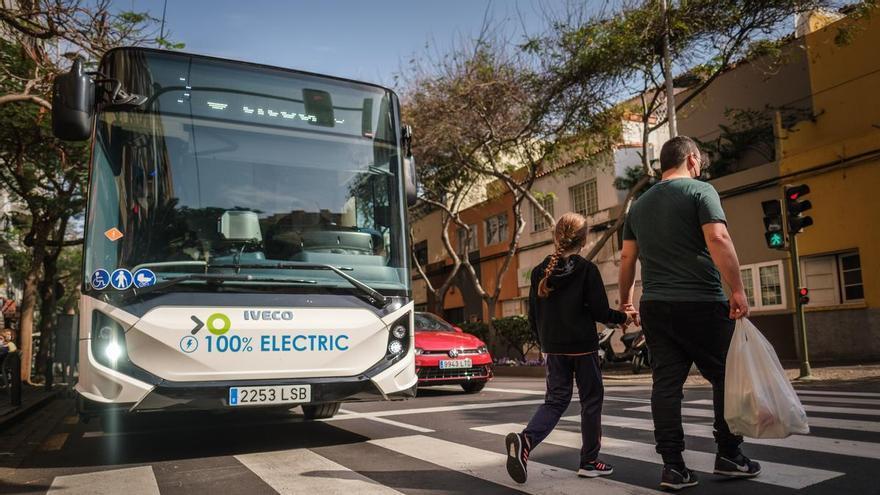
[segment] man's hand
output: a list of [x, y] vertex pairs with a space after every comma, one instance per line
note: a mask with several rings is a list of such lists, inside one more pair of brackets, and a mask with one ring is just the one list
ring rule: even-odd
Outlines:
[[748, 317], [750, 313], [750, 310], [745, 292], [733, 292], [730, 299], [730, 312], [729, 319], [738, 319]]
[[633, 305], [634, 304], [628, 303], [621, 303], [618, 310], [627, 314], [627, 322], [623, 326], [624, 330], [631, 324], [641, 327], [640, 315]]

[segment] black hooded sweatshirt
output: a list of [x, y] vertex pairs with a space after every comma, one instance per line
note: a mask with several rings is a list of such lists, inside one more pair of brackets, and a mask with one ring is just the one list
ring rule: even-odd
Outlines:
[[610, 324], [623, 324], [627, 318], [626, 314], [610, 308], [600, 272], [594, 264], [576, 254], [559, 260], [548, 281], [548, 287], [552, 290], [547, 298], [538, 297], [538, 286], [550, 259], [549, 256], [532, 271], [529, 301], [529, 323], [544, 353], [567, 354], [590, 353], [598, 350], [598, 337], [595, 322]]

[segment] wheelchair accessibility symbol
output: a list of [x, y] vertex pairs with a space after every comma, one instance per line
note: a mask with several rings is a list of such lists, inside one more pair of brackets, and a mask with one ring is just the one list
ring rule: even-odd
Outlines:
[[198, 341], [196, 337], [189, 335], [182, 338], [179, 345], [181, 350], [185, 353], [191, 353], [195, 351], [198, 347]]

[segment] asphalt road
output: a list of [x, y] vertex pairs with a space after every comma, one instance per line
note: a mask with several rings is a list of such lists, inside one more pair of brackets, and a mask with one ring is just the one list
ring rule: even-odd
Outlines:
[[[656, 493], [660, 472], [659, 457], [654, 453], [647, 386], [606, 383], [602, 458], [616, 467], [611, 478], [588, 480], [575, 477], [580, 443], [577, 402], [573, 402], [554, 434], [531, 453], [529, 483], [518, 485], [508, 478], [504, 466], [503, 435], [524, 425], [542, 399], [543, 380], [496, 378], [481, 394], [467, 395], [454, 386], [423, 390], [417, 399], [405, 402], [348, 404], [332, 421], [304, 422], [298, 411], [268, 414], [255, 411], [146, 417], [124, 431], [99, 421], [79, 422], [70, 399], [57, 399], [19, 425], [0, 433], [0, 493], [121, 494], [334, 494], [584, 494], [629, 494]], [[749, 441], [745, 453], [764, 464], [764, 473], [754, 481], [729, 481], [705, 472], [712, 469], [714, 446], [711, 432], [710, 391], [705, 388], [688, 388], [684, 403], [689, 466], [701, 473], [701, 485], [685, 492], [691, 494], [880, 494], [880, 384], [803, 388], [800, 394], [812, 421], [813, 433], [778, 441]]]

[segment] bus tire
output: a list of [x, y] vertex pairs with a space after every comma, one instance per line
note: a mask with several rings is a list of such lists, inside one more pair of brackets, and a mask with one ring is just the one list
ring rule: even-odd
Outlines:
[[333, 403], [329, 403], [310, 405], [303, 405], [302, 408], [305, 419], [310, 420], [325, 419], [332, 418], [339, 410], [341, 405], [338, 401]]
[[479, 382], [470, 382], [461, 384], [462, 389], [468, 394], [472, 394], [480, 392], [486, 385], [486, 381], [481, 381]]

